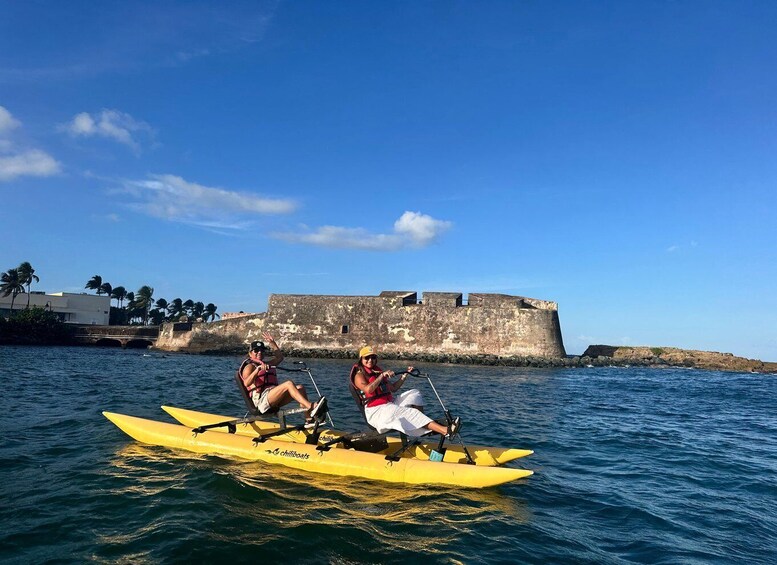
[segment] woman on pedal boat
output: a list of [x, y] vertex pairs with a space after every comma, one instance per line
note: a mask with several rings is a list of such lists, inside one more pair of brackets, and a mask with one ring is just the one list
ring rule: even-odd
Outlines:
[[[461, 425], [460, 419], [456, 418], [450, 427], [446, 426], [434, 421], [422, 412], [423, 400], [421, 393], [416, 388], [394, 395], [392, 394], [401, 388], [408, 376], [406, 373], [393, 383], [388, 380], [396, 374], [392, 371], [382, 371], [377, 364], [377, 356], [372, 346], [365, 346], [359, 352], [359, 361], [351, 368], [350, 379], [355, 388], [360, 391], [364, 408], [364, 413], [368, 423], [380, 433], [395, 430], [414, 437], [418, 437], [433, 432], [445, 435], [454, 435]], [[413, 367], [408, 367], [407, 371], [412, 373]]]
[[263, 332], [263, 336], [273, 351], [273, 357], [265, 362], [267, 347], [263, 341], [253, 341], [248, 352], [248, 358], [243, 361], [238, 371], [244, 385], [250, 396], [252, 401], [261, 414], [274, 412], [283, 406], [293, 401], [297, 401], [301, 407], [307, 409], [306, 418], [308, 423], [312, 423], [315, 418], [320, 420], [325, 416], [327, 403], [326, 398], [322, 396], [317, 402], [311, 403], [308, 399], [304, 385], [297, 385], [291, 379], [279, 384], [275, 367], [283, 361], [284, 356], [279, 346], [268, 332]]

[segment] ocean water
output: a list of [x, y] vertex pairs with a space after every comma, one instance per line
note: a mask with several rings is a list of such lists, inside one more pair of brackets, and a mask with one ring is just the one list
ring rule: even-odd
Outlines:
[[[537, 473], [521, 482], [480, 490], [407, 486], [307, 473], [257, 462], [243, 462], [138, 444], [101, 416], [101, 409], [172, 421], [158, 406], [168, 404], [217, 413], [243, 415], [242, 402], [231, 378], [240, 358], [195, 356], [113, 349], [0, 346], [0, 561], [6, 563], [146, 563], [279, 561], [317, 563], [777, 563], [777, 377], [675, 369], [596, 368], [576, 370], [425, 365], [446, 405], [466, 420], [462, 434], [468, 442], [534, 449], [536, 454], [517, 462]], [[361, 420], [344, 385], [350, 362], [308, 359], [339, 428], [362, 429]], [[421, 382], [431, 413], [436, 401], [432, 392]], [[383, 362], [384, 368], [400, 368], [398, 363]]]

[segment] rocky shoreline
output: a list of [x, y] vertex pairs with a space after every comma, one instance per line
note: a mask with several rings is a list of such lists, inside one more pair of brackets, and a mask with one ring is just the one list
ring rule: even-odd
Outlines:
[[[736, 357], [729, 353], [708, 352], [665, 347], [625, 347], [601, 345], [592, 345], [587, 348], [583, 355], [558, 358], [548, 358], [527, 356], [519, 357], [508, 357], [491, 355], [441, 354], [415, 354], [393, 353], [386, 356], [389, 360], [422, 363], [437, 363], [548, 368], [576, 368], [616, 366], [621, 367], [692, 368], [736, 372], [763, 373], [777, 373], [777, 363], [772, 363]], [[321, 349], [283, 348], [287, 357], [306, 358], [355, 359], [357, 353], [343, 350]], [[229, 352], [223, 350], [213, 351], [201, 351], [205, 354], [217, 354], [222, 355], [226, 353], [244, 354], [244, 350], [240, 348]]]
[[691, 367], [702, 369], [738, 372], [777, 373], [777, 363], [738, 357], [730, 353], [690, 350], [668, 347], [663, 347], [590, 345], [583, 355], [598, 359], [609, 359], [615, 364], [621, 365], [625, 364], [648, 366]]

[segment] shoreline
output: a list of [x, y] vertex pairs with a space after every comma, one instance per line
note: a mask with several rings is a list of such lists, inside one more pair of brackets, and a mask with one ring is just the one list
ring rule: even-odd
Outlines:
[[[632, 347], [592, 345], [581, 355], [570, 355], [555, 358], [532, 356], [503, 356], [484, 354], [424, 353], [386, 352], [383, 356], [386, 360], [463, 365], [546, 368], [638, 367], [659, 368], [691, 368], [716, 371], [762, 374], [777, 374], [777, 363], [737, 357], [729, 353], [711, 352], [664, 347]], [[283, 348], [284, 356], [305, 359], [334, 359], [355, 360], [357, 353], [351, 350], [319, 348]], [[245, 354], [245, 347], [241, 344], [234, 347], [213, 349], [199, 348], [195, 350], [171, 350], [162, 348], [130, 346], [126, 348], [141, 351], [152, 351], [165, 354], [173, 353], [195, 355], [227, 356], [232, 355], [241, 356]], [[118, 346], [111, 346], [62, 342], [48, 344], [34, 341], [20, 340], [0, 342], [0, 348], [4, 345], [33, 346], [96, 347], [102, 349], [125, 349]]]
[[[616, 347], [619, 351], [611, 355], [575, 355], [558, 358], [548, 358], [529, 356], [508, 356], [486, 355], [414, 353], [393, 352], [384, 354], [383, 358], [394, 361], [409, 361], [461, 365], [503, 366], [545, 368], [636, 367], [671, 368], [692, 368], [733, 372], [767, 374], [777, 374], [777, 363], [763, 362], [715, 352], [703, 352], [665, 347], [659, 356], [652, 353], [656, 348], [643, 348], [650, 350], [650, 355], [638, 354], [629, 354]], [[283, 348], [284, 355], [288, 357], [317, 359], [341, 359], [354, 360], [358, 353], [345, 350], [298, 348]], [[219, 350], [193, 352], [194, 354], [213, 355], [245, 355], [243, 347], [229, 351]], [[596, 348], [611, 346], [590, 346], [586, 351]], [[153, 349], [159, 352], [167, 350]], [[717, 359], [722, 357], [723, 361]]]

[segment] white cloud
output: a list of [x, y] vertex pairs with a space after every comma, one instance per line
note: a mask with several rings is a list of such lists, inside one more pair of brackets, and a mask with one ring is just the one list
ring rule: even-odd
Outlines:
[[0, 181], [5, 181], [13, 179], [20, 176], [38, 176], [42, 177], [51, 176], [59, 173], [61, 169], [59, 163], [53, 158], [44, 152], [36, 149], [32, 149], [7, 156], [0, 157]]
[[350, 228], [334, 226], [323, 226], [311, 233], [275, 233], [272, 237], [286, 241], [330, 248], [357, 249], [379, 251], [392, 251], [413, 246], [417, 248], [428, 246], [452, 226], [451, 222], [434, 219], [430, 216], [415, 212], [406, 211], [394, 224], [394, 232], [390, 234], [373, 234], [362, 228]]
[[408, 238], [418, 247], [423, 247], [428, 245], [436, 239], [439, 235], [448, 230], [452, 226], [451, 222], [434, 219], [430, 216], [415, 212], [406, 211], [394, 224], [394, 228], [397, 233]]
[[52, 157], [42, 150], [31, 148], [19, 148], [9, 136], [12, 130], [20, 128], [22, 124], [4, 107], [0, 105], [0, 182], [7, 181], [23, 176], [35, 176], [44, 177], [58, 174], [61, 169], [60, 164]]
[[0, 105], [0, 133], [6, 132], [21, 126], [21, 122], [14, 118], [8, 110], [4, 107]]
[[79, 113], [68, 123], [60, 128], [76, 137], [100, 137], [107, 138], [128, 146], [137, 153], [140, 151], [141, 145], [136, 137], [143, 136], [148, 139], [154, 139], [154, 129], [145, 122], [137, 120], [128, 114], [117, 110], [105, 109], [98, 114], [92, 115], [86, 112]]
[[286, 214], [294, 211], [297, 206], [295, 202], [289, 199], [264, 198], [253, 194], [205, 186], [187, 181], [178, 176], [166, 174], [167, 175], [150, 175], [146, 180], [125, 181], [121, 184], [123, 191], [136, 197], [139, 201], [131, 205], [134, 209], [155, 217], [173, 221], [179, 221], [209, 228], [247, 229], [251, 224], [243, 218], [256, 214]]

